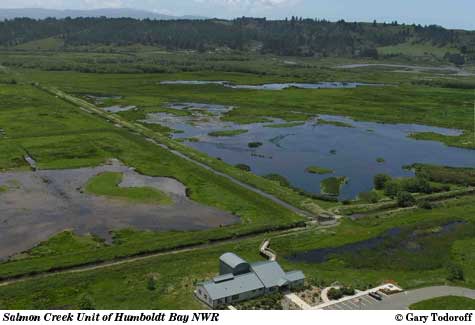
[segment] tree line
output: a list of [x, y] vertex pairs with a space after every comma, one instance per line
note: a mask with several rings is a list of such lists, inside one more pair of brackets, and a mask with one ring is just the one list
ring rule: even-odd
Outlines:
[[338, 21], [334, 22], [316, 19], [306, 19], [295, 17], [283, 20], [272, 20], [245, 17], [232, 20], [174, 20], [170, 21], [154, 20], [139, 20], [128, 18], [110, 18], [102, 17], [94, 18], [56, 19], [52, 18], [41, 20], [21, 18], [0, 22], [0, 46], [13, 46], [54, 36], [64, 41], [65, 46], [110, 45], [125, 45], [138, 44], [159, 46], [172, 50], [187, 50], [206, 51], [224, 48], [235, 50], [252, 51], [288, 56], [345, 56], [378, 57], [377, 48], [382, 46], [397, 45], [408, 41], [442, 47], [458, 48], [460, 52], [459, 56], [450, 55], [446, 58], [463, 65], [462, 59], [475, 57], [475, 32], [445, 29], [439, 26], [403, 25], [396, 23], [366, 23]]

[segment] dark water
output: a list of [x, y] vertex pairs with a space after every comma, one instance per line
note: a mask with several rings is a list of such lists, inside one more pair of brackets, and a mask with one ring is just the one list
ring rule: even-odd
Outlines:
[[228, 112], [234, 108], [231, 106], [229, 106], [214, 104], [192, 103], [188, 103], [184, 102], [186, 103], [172, 103], [168, 105], [168, 108], [179, 110], [183, 110], [196, 111], [203, 110], [215, 115], [223, 114], [224, 113]]
[[[261, 175], [276, 173], [285, 177], [295, 186], [313, 193], [320, 193], [320, 181], [331, 176], [346, 176], [349, 180], [340, 193], [339, 199], [354, 199], [360, 192], [372, 190], [373, 184], [373, 176], [379, 173], [385, 173], [395, 177], [414, 176], [411, 171], [403, 170], [403, 166], [415, 163], [426, 163], [459, 167], [475, 167], [475, 151], [446, 146], [438, 142], [413, 140], [407, 136], [414, 132], [433, 132], [454, 136], [461, 133], [456, 130], [409, 124], [386, 124], [367, 122], [357, 122], [345, 117], [320, 115], [323, 119], [344, 122], [352, 125], [352, 128], [330, 125], [316, 124], [315, 120], [307, 121], [303, 125], [286, 128], [269, 128], [264, 126], [270, 123], [258, 123], [242, 125], [221, 121], [218, 113], [207, 116], [188, 116], [182, 117], [164, 113], [157, 113], [148, 115], [147, 123], [159, 123], [184, 132], [173, 136], [177, 138], [197, 137], [200, 142], [185, 142], [189, 145], [214, 157], [218, 157], [233, 165], [240, 163], [248, 164], [254, 173]], [[228, 129], [247, 129], [247, 133], [232, 137], [208, 137], [209, 132]], [[334, 170], [333, 174], [321, 175], [305, 173], [305, 169], [310, 166], [318, 166]], [[253, 149], [248, 147], [249, 142], [262, 142], [263, 146]], [[214, 107], [214, 109], [227, 110], [225, 106]], [[377, 158], [384, 158], [384, 163], [377, 163]], [[274, 120], [272, 124], [278, 124], [284, 121]], [[200, 105], [199, 109], [207, 108]]]
[[[387, 241], [399, 236], [404, 232], [399, 228], [392, 228], [382, 235], [377, 237], [337, 247], [322, 248], [299, 253], [287, 257], [288, 260], [293, 262], [322, 263], [331, 258], [332, 256], [349, 253], [357, 253], [364, 250], [377, 248]], [[434, 232], [424, 232], [412, 231], [402, 236], [405, 240], [398, 241], [400, 248], [403, 248], [407, 251], [418, 251], [420, 248], [416, 240], [429, 237], [438, 237], [456, 230], [460, 226], [466, 224], [466, 222], [460, 221], [456, 221], [441, 226]], [[409, 243], [413, 244], [410, 246], [406, 245]]]
[[238, 85], [231, 83], [227, 81], [209, 81], [187, 80], [178, 80], [176, 81], [163, 81], [159, 84], [166, 85], [203, 85], [210, 84], [221, 85], [228, 88], [237, 89], [264, 90], [282, 90], [290, 88], [309, 89], [343, 89], [354, 88], [364, 86], [384, 86], [377, 84], [357, 83], [353, 82], [330, 82], [308, 83], [273, 83], [257, 85]]

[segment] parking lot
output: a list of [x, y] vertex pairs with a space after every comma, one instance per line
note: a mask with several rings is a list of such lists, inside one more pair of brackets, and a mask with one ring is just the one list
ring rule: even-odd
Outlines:
[[368, 295], [370, 292], [374, 292], [379, 288], [375, 288], [370, 291], [363, 292], [356, 296], [324, 305], [316, 309], [333, 310], [408, 310], [412, 304], [429, 299], [446, 296], [457, 296], [475, 299], [475, 290], [461, 287], [441, 286], [434, 286], [432, 287], [421, 288], [387, 295], [378, 290], [378, 292], [381, 296], [382, 300], [377, 300]]
[[378, 309], [377, 305], [382, 303], [387, 296], [381, 293], [382, 298], [381, 302], [372, 297], [368, 294], [350, 299], [345, 301], [337, 302], [336, 303], [323, 308], [321, 309], [328, 310], [367, 310]]

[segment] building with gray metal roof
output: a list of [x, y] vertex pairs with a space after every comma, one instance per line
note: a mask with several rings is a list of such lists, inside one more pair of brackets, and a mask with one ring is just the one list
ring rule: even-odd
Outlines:
[[240, 257], [233, 253], [226, 253], [220, 256], [220, 274], [224, 274], [231, 273], [235, 275], [243, 274], [249, 272], [250, 266], [248, 262], [244, 260]]
[[263, 262], [253, 263], [251, 266], [252, 271], [257, 275], [266, 288], [270, 288], [278, 286], [283, 286], [278, 284], [286, 281], [285, 273], [281, 267], [278, 262], [272, 261], [267, 262]]
[[220, 258], [220, 274], [211, 280], [199, 284], [195, 292], [196, 296], [202, 301], [213, 308], [254, 298], [281, 290], [285, 290], [303, 286], [305, 277], [301, 271], [293, 271], [285, 273], [278, 262], [272, 261], [259, 262], [250, 264], [235, 254], [231, 253], [225, 253]]

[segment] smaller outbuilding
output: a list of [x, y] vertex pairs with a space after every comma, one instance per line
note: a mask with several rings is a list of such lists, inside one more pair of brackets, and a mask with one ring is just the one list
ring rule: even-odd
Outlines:
[[224, 253], [220, 258], [220, 275], [227, 274], [239, 275], [242, 274], [249, 273], [250, 268], [250, 264], [235, 254], [231, 253]]
[[302, 271], [298, 271], [284, 272], [280, 265], [275, 261], [269, 261], [253, 263], [249, 263], [234, 253], [225, 253], [220, 258], [220, 275], [208, 281], [198, 284], [195, 294], [198, 298], [209, 306], [213, 308], [251, 299], [271, 293], [297, 288], [303, 286], [305, 277]]

